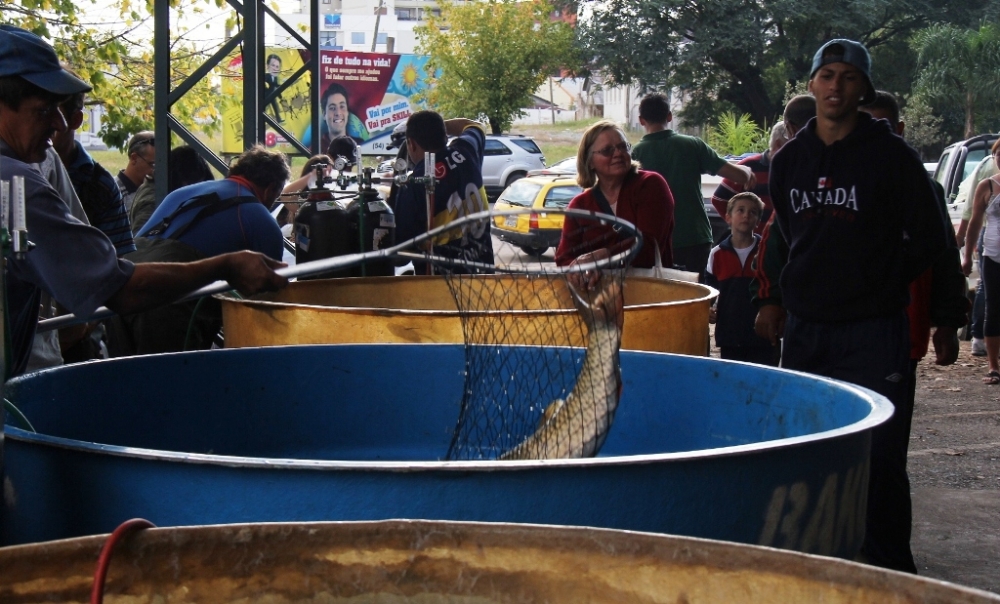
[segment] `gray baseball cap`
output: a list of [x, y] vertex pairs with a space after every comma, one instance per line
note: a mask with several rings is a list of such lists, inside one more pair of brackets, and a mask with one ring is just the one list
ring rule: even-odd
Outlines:
[[815, 53], [810, 74], [810, 80], [819, 69], [825, 65], [833, 63], [844, 63], [854, 66], [864, 75], [868, 89], [861, 100], [862, 105], [875, 101], [876, 91], [872, 83], [870, 74], [871, 58], [866, 48], [858, 42], [846, 39], [833, 39], [826, 43]]

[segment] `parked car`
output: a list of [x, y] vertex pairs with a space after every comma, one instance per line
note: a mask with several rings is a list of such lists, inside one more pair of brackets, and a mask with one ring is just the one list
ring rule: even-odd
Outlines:
[[527, 176], [574, 176], [577, 174], [576, 155], [562, 160], [550, 166], [540, 169], [531, 170], [527, 172]]
[[529, 170], [545, 169], [545, 159], [540, 149], [532, 138], [519, 135], [487, 135], [482, 166], [483, 184], [489, 197], [493, 197], [503, 191], [515, 181], [526, 176]]
[[571, 200], [583, 190], [572, 178], [545, 176], [519, 178], [503, 191], [494, 205], [495, 211], [529, 208], [533, 210], [529, 213], [495, 217], [491, 227], [492, 234], [502, 241], [518, 246], [526, 254], [537, 256], [542, 254], [551, 247], [557, 247], [561, 236], [564, 214], [548, 212], [545, 210], [566, 208]]
[[978, 163], [989, 154], [992, 146], [996, 140], [1000, 138], [1000, 134], [983, 134], [952, 144], [945, 148], [941, 155], [933, 178], [944, 187], [946, 204], [952, 205], [957, 201], [960, 184], [972, 175]]
[[983, 179], [995, 174], [995, 165], [991, 156], [987, 156], [975, 164], [968, 177], [962, 180], [958, 188], [955, 198], [946, 204], [950, 220], [957, 231], [961, 222], [961, 218], [974, 192], [975, 186]]
[[[493, 199], [515, 181], [526, 176], [529, 171], [545, 169], [545, 159], [541, 150], [532, 138], [524, 135], [486, 135], [482, 169], [483, 184], [489, 197]], [[391, 175], [395, 159], [382, 161], [376, 169], [376, 175], [385, 178]]]

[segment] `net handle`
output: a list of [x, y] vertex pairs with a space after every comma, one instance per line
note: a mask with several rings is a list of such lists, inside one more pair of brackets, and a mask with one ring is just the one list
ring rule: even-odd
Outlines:
[[[410, 260], [417, 259], [425, 262], [495, 271], [498, 266], [464, 260], [448, 258], [410, 251], [414, 249], [419, 250], [424, 243], [446, 232], [452, 231], [467, 224], [504, 216], [529, 213], [534, 210], [527, 208], [518, 210], [486, 211], [470, 214], [389, 248], [316, 260], [276, 270], [276, 273], [287, 278], [297, 278], [353, 266], [362, 263], [376, 260], [397, 258]], [[562, 267], [514, 267], [502, 268], [499, 272], [536, 274], [541, 272], [550, 273], [574, 273], [589, 270], [598, 270], [626, 265], [641, 249], [643, 240], [641, 232], [631, 223], [616, 216], [576, 209], [563, 208], [546, 210], [550, 213], [587, 218], [598, 223], [618, 226], [620, 235], [626, 238], [634, 238], [633, 244], [626, 250], [601, 260]], [[113, 316], [114, 312], [106, 307], [100, 307], [91, 316], [82, 318], [72, 314], [39, 321], [36, 332], [41, 333], [82, 323], [100, 320]], [[225, 281], [217, 281], [183, 296], [174, 302], [185, 302], [229, 291], [233, 288]]]

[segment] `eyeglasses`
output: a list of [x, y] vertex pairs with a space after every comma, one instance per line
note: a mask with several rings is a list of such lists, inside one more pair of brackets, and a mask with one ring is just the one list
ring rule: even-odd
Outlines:
[[137, 157], [147, 164], [151, 169], [155, 170], [155, 164], [156, 164], [155, 160], [151, 162], [146, 159], [140, 154], [137, 153]]
[[631, 153], [631, 145], [627, 142], [623, 142], [616, 145], [610, 145], [604, 148], [592, 151], [592, 153], [600, 155], [606, 158], [612, 158], [617, 150], [627, 155]]
[[45, 103], [45, 104], [33, 107], [29, 110], [41, 120], [49, 120], [53, 118], [56, 112], [60, 112], [59, 103]]

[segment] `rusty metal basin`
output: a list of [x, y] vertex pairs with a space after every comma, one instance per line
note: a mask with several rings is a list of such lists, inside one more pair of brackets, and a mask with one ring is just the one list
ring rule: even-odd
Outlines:
[[[151, 529], [126, 536], [114, 550], [104, 590], [106, 603], [153, 603], [306, 602], [449, 603], [579, 602], [706, 603], [913, 603], [988, 604], [1000, 602], [996, 595], [947, 583], [823, 557], [717, 541], [601, 529], [531, 525], [411, 521], [351, 523], [257, 524]], [[0, 549], [0, 601], [9, 604], [39, 602], [88, 603], [97, 558], [106, 536], [94, 536]]]
[[[443, 277], [418, 276], [414, 277], [382, 277], [302, 281], [293, 283], [280, 292], [244, 299], [221, 295], [226, 346], [230, 348], [308, 344], [361, 343], [463, 343], [462, 326], [455, 303]], [[629, 277], [625, 290], [625, 318], [622, 349], [697, 355], [707, 354], [709, 308], [717, 292], [709, 287], [688, 282]], [[538, 299], [542, 308], [526, 309], [522, 320], [529, 321], [555, 308], [574, 313], [568, 292], [564, 290]], [[508, 289], [533, 287], [532, 280], [516, 275], [481, 277], [509, 281]], [[505, 342], [509, 344], [582, 345], [579, 341], [568, 340], [564, 342]], [[565, 330], [578, 335], [579, 330]]]

